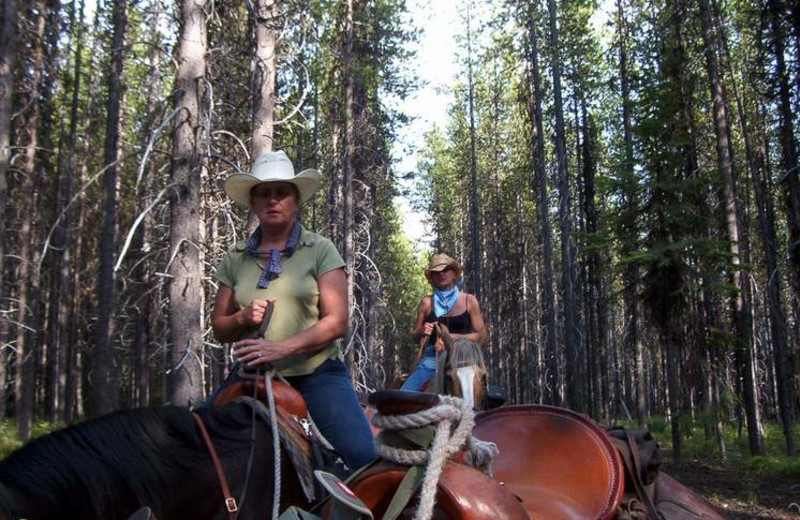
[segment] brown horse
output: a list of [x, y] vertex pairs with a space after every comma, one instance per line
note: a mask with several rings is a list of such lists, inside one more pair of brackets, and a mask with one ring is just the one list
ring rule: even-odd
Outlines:
[[[35, 440], [0, 462], [0, 519], [55, 520], [125, 520], [142, 506], [150, 506], [158, 520], [227, 519], [228, 515], [218, 476], [206, 445], [190, 411], [181, 407], [156, 407], [115, 413], [62, 430]], [[256, 414], [252, 404], [238, 402], [221, 406], [207, 407], [197, 410], [206, 425], [217, 451], [232, 494], [238, 501], [240, 520], [268, 518], [272, 509], [274, 456], [270, 426]], [[295, 477], [285, 474], [282, 483], [282, 503], [304, 504], [302, 493]]]

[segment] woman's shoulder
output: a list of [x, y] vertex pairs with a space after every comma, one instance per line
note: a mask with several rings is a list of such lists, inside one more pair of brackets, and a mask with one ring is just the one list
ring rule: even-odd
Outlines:
[[335, 246], [331, 240], [323, 235], [309, 230], [304, 227], [300, 239], [300, 243], [305, 246], [308, 246], [313, 248], [326, 249], [331, 248], [336, 249]]
[[429, 312], [432, 308], [432, 295], [427, 295], [423, 296], [419, 303], [419, 308], [427, 312]]
[[465, 302], [470, 306], [474, 306], [478, 307], [479, 303], [476, 296], [474, 294], [465, 292], [461, 294], [464, 294]]

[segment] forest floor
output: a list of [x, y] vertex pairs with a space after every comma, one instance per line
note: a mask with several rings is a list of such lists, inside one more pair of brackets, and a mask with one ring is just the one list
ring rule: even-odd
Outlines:
[[800, 519], [800, 481], [795, 478], [784, 478], [735, 468], [712, 461], [694, 458], [686, 459], [680, 472], [672, 471], [670, 458], [666, 457], [662, 470], [670, 474], [683, 484], [702, 495], [713, 503], [721, 515], [730, 520], [767, 520]]

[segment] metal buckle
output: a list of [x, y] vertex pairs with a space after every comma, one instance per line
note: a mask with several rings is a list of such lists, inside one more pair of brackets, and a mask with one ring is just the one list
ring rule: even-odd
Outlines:
[[311, 438], [312, 434], [310, 421], [306, 417], [300, 418], [294, 415], [292, 415], [293, 419], [300, 425], [303, 430], [304, 435], [309, 439]]
[[238, 511], [237, 502], [236, 504], [236, 499], [232, 497], [230, 497], [225, 499], [225, 501], [226, 507], [228, 512], [232, 513]]

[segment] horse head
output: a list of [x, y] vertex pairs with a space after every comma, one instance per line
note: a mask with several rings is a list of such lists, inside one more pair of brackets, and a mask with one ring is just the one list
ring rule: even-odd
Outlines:
[[486, 371], [481, 349], [477, 343], [464, 339], [458, 339], [448, 351], [446, 372], [449, 382], [450, 395], [463, 398], [472, 408], [477, 409], [481, 408], [486, 396], [486, 388], [485, 381]]

